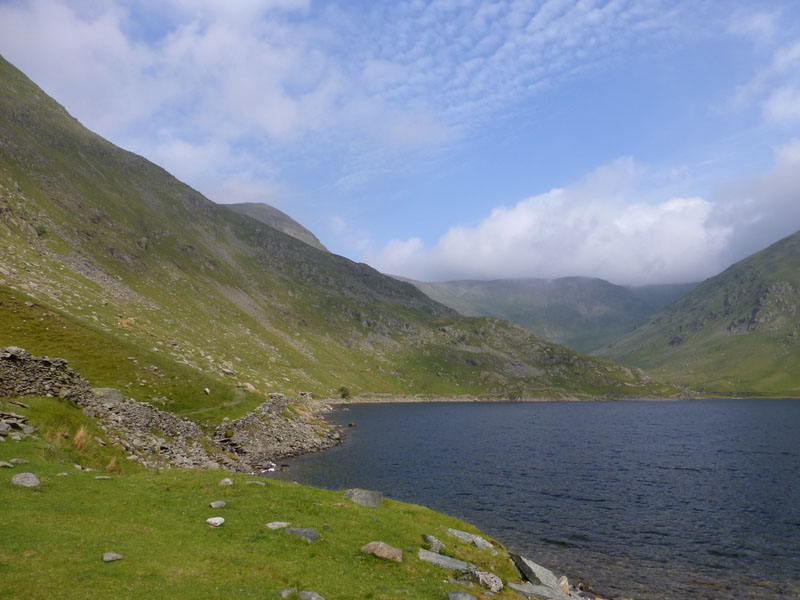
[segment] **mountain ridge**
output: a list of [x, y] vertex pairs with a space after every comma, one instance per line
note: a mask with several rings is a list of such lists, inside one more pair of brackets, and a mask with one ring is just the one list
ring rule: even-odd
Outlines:
[[651, 317], [646, 323], [601, 352], [601, 356], [617, 359], [712, 394], [800, 396], [800, 343], [800, 231], [799, 231], [736, 263], [718, 275], [707, 280]]
[[635, 370], [581, 355], [538, 339], [508, 323], [491, 319], [461, 317], [408, 284], [386, 276], [369, 267], [311, 246], [224, 205], [215, 204], [159, 167], [89, 132], [4, 59], [0, 63], [0, 237], [9, 250], [1, 262], [0, 287], [8, 301], [0, 306], [9, 325], [0, 330], [0, 344], [24, 346], [34, 354], [64, 355], [80, 372], [105, 378], [104, 386], [132, 385], [131, 394], [139, 400], [164, 399], [164, 383], [143, 369], [115, 369], [125, 375], [113, 376], [99, 369], [74, 347], [58, 353], [42, 329], [47, 315], [29, 319], [24, 302], [30, 301], [63, 318], [63, 327], [89, 345], [124, 347], [127, 354], [181, 380], [193, 371], [233, 402], [221, 402], [204, 394], [200, 386], [174, 393], [169, 402], [179, 411], [207, 410], [210, 420], [244, 413], [258, 398], [228, 388], [247, 381], [255, 388], [295, 395], [303, 390], [322, 395], [357, 393], [580, 398], [609, 395], [672, 393], [676, 390], [656, 384]]
[[597, 351], [628, 332], [660, 308], [698, 284], [692, 283], [672, 285], [635, 286], [619, 286], [598, 278], [580, 277], [566, 277], [554, 279], [523, 278], [488, 280], [457, 280], [442, 282], [423, 282], [397, 277], [414, 285], [428, 296], [466, 316], [490, 316], [508, 320], [552, 342], [566, 345], [581, 352], [591, 353]]

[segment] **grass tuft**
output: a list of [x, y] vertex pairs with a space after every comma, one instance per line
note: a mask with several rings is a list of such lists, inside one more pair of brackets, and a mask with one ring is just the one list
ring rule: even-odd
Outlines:
[[88, 431], [85, 425], [81, 425], [73, 437], [72, 444], [75, 449], [79, 451], [83, 451], [86, 447], [90, 439]]

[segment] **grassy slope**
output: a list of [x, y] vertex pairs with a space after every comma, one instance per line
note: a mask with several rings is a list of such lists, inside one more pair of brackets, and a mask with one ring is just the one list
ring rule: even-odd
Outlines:
[[581, 277], [569, 277], [554, 280], [532, 279], [516, 279], [485, 281], [413, 282], [417, 287], [431, 298], [465, 315], [476, 316], [482, 315], [506, 319], [552, 342], [566, 345], [581, 352], [594, 352], [628, 332], [636, 325], [677, 297], [690, 290], [694, 284], [654, 286], [631, 288], [615, 285], [603, 280]]
[[[316, 249], [252, 219], [212, 203], [145, 159], [121, 150], [87, 130], [8, 63], [0, 62], [0, 240], [7, 251], [0, 260], [0, 290], [12, 288], [94, 332], [96, 344], [125, 347], [124, 352], [165, 370], [168, 362], [179, 363], [171, 376], [188, 382], [182, 393], [177, 384], [168, 399], [175, 410], [207, 409], [198, 393], [211, 380], [231, 386], [243, 380], [263, 391], [333, 393], [343, 384], [356, 393], [463, 395], [467, 394], [528, 395], [669, 393], [670, 389], [642, 381], [637, 374], [554, 347], [509, 325], [488, 319], [463, 319], [409, 285], [384, 276], [368, 267]], [[69, 343], [47, 351], [73, 361], [90, 379], [106, 370], [83, 359], [79, 346]], [[140, 400], [166, 396], [158, 387], [119, 377], [119, 384]], [[23, 331], [0, 328], [7, 344], [29, 345]], [[214, 399], [232, 403], [234, 392], [214, 393]], [[256, 399], [243, 398], [237, 406], [251, 409]], [[235, 376], [224, 375], [223, 367], [235, 369]]]
[[678, 381], [711, 394], [746, 394], [766, 396], [800, 396], [800, 259], [800, 231], [734, 265], [721, 274], [706, 281], [691, 292], [652, 317], [648, 322], [603, 352], [605, 356], [644, 368], [654, 375]]
[[[3, 505], [3, 533], [0, 545], [0, 595], [4, 598], [193, 598], [275, 598], [282, 589], [314, 590], [327, 598], [420, 599], [447, 598], [447, 592], [465, 588], [446, 583], [447, 573], [415, 558], [423, 532], [445, 540], [450, 553], [508, 579], [519, 580], [504, 551], [495, 556], [446, 535], [450, 526], [478, 533], [472, 526], [421, 507], [389, 500], [377, 511], [352, 504], [337, 493], [271, 480], [264, 487], [246, 484], [252, 477], [234, 475], [235, 486], [219, 487], [223, 472], [149, 471], [127, 461], [115, 448], [96, 443], [102, 433], [80, 411], [55, 398], [27, 398], [28, 410], [0, 401], [0, 407], [25, 414], [38, 429], [42, 439], [0, 443], [0, 460], [23, 458], [31, 463], [0, 470]], [[361, 545], [380, 539], [405, 551], [403, 564], [383, 561], [359, 552]], [[319, 530], [321, 538], [314, 544], [266, 528], [265, 523], [278, 520]], [[35, 490], [10, 485], [14, 472], [35, 472], [43, 483]], [[119, 552], [125, 559], [107, 565], [100, 560], [104, 552]], [[72, 443], [81, 427], [87, 427], [88, 439], [79, 450]], [[227, 520], [220, 529], [208, 528], [204, 519], [221, 515]], [[224, 509], [211, 510], [209, 502], [222, 499], [228, 503]], [[96, 474], [111, 474], [112, 480], [95, 480]], [[74, 469], [76, 463], [96, 470], [88, 472]], [[508, 590], [496, 598], [515, 598]]]

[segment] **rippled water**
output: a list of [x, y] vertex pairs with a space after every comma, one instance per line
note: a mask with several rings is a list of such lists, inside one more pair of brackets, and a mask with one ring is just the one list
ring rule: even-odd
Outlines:
[[362, 487], [381, 490], [389, 497], [421, 504], [472, 522], [493, 537], [574, 580], [585, 580], [601, 593], [640, 598], [800, 598], [800, 400], [705, 400], [686, 402], [646, 402], [354, 405], [329, 415], [338, 424], [356, 423], [342, 447], [293, 460], [278, 477], [327, 488]]

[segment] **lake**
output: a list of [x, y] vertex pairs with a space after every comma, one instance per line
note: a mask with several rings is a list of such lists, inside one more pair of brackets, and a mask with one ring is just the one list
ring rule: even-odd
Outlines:
[[576, 581], [584, 580], [602, 594], [640, 598], [800, 598], [800, 400], [763, 400], [716, 399], [689, 401], [498, 403], [368, 404], [340, 407], [327, 417], [342, 426], [354, 422], [343, 445], [323, 453], [295, 458], [276, 477], [327, 488], [360, 487], [381, 490], [389, 497], [424, 505], [469, 521], [507, 546]]

